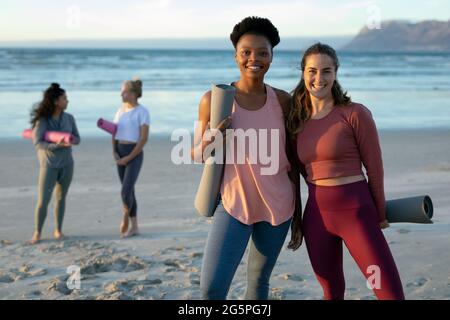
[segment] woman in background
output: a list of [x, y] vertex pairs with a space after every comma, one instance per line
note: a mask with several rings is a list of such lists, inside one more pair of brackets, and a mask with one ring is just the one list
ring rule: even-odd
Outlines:
[[[150, 121], [150, 113], [145, 107], [138, 103], [138, 99], [142, 96], [142, 80], [130, 80], [124, 82], [121, 89], [122, 105], [116, 113], [113, 121], [117, 126], [116, 134], [112, 137], [113, 156], [117, 164], [118, 173], [122, 185], [121, 194], [123, 205], [123, 218], [120, 227], [120, 234], [122, 238], [136, 236], [139, 232], [137, 217], [137, 204], [134, 187], [139, 175], [140, 170], [142, 166], [144, 154], [143, 149], [148, 140]], [[131, 219], [131, 226], [129, 229], [129, 222]]]
[[[68, 101], [66, 93], [57, 83], [52, 83], [50, 87], [44, 92], [43, 99], [32, 111], [31, 116], [31, 122], [33, 130], [33, 142], [36, 149], [40, 165], [38, 189], [38, 200], [35, 211], [35, 230], [30, 243], [33, 244], [40, 242], [42, 229], [47, 214], [47, 210], [53, 191], [56, 185], [55, 196], [55, 205], [54, 209], [55, 219], [55, 223], [54, 238], [60, 240], [65, 238], [62, 232], [62, 227], [65, 209], [65, 200], [73, 177], [74, 164], [71, 145], [78, 145], [80, 142], [80, 138], [74, 117], [65, 111], [68, 105]], [[50, 143], [45, 140], [45, 131], [56, 131], [73, 134], [72, 144], [68, 144], [62, 139], [57, 143]]]

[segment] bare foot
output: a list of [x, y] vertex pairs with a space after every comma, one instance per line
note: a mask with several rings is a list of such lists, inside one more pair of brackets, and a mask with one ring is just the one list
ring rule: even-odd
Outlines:
[[54, 233], [54, 238], [57, 240], [64, 240], [65, 237], [64, 234], [63, 234], [59, 231], [55, 230]]
[[36, 232], [34, 232], [34, 233], [31, 240], [30, 239], [28, 243], [32, 245], [36, 244], [40, 242], [41, 237], [40, 233]]
[[128, 238], [139, 235], [139, 229], [136, 227], [132, 227], [127, 233], [123, 235], [123, 238]]
[[123, 219], [120, 225], [120, 229], [121, 237], [123, 237], [126, 233], [128, 231], [129, 225], [129, 218], [128, 214], [124, 214], [123, 217]]

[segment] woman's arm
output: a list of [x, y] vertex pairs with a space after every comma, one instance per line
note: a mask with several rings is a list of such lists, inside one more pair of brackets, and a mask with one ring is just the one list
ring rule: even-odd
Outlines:
[[377, 129], [371, 113], [367, 108], [362, 105], [356, 105], [351, 115], [351, 122], [358, 147], [362, 163], [366, 169], [369, 187], [376, 207], [378, 212], [378, 219], [381, 224], [386, 221], [385, 211], [384, 176], [384, 174], [381, 149]]
[[78, 145], [81, 141], [81, 140], [78, 129], [76, 123], [75, 119], [72, 115], [72, 137], [73, 135], [72, 144], [74, 145]]
[[[300, 174], [303, 174], [297, 155], [297, 140], [290, 137], [289, 133], [286, 129], [286, 154], [290, 164], [290, 171], [287, 173], [294, 186], [295, 198], [295, 208], [291, 224], [291, 238], [287, 248], [294, 250], [295, 251], [301, 246], [303, 237], [302, 230], [302, 209], [300, 187]], [[292, 106], [292, 98], [290, 94], [282, 90], [274, 88], [274, 89], [283, 112], [284, 119], [286, 119]]]
[[114, 134], [112, 137], [112, 143], [113, 157], [116, 161], [120, 159], [120, 157], [117, 151], [117, 139], [116, 141]]
[[203, 136], [206, 130], [208, 129], [210, 120], [211, 91], [207, 91], [203, 96], [199, 104], [198, 113], [198, 120], [197, 125], [194, 132], [194, 140], [193, 145], [191, 149], [191, 159], [196, 162], [200, 163], [204, 162], [203, 155], [203, 149], [207, 146], [206, 141], [203, 141]]
[[303, 236], [302, 229], [302, 208], [300, 190], [300, 182], [299, 175], [297, 175], [298, 179], [294, 184], [295, 188], [294, 187], [295, 193], [295, 208], [291, 224], [291, 238], [289, 243], [288, 248], [294, 251], [298, 249], [301, 245]]
[[[210, 141], [203, 139], [205, 131], [210, 129], [209, 124], [210, 120], [211, 100], [211, 91], [207, 91], [203, 96], [199, 104], [198, 121], [194, 134], [194, 141], [193, 145], [191, 149], [191, 159], [198, 163], [202, 163], [207, 159], [204, 159], [203, 154], [206, 147], [214, 141], [214, 135]], [[217, 129], [221, 131], [224, 135], [226, 130], [231, 123], [231, 118], [229, 117], [225, 119], [218, 125]], [[225, 138], [224, 141], [225, 144]]]
[[61, 144], [47, 142], [45, 139], [45, 133], [47, 130], [47, 124], [46, 120], [40, 119], [36, 122], [36, 123], [33, 129], [33, 143], [36, 149], [46, 150], [49, 151], [53, 151], [61, 147]]
[[295, 199], [295, 209], [292, 220], [291, 225], [291, 239], [288, 245], [288, 248], [294, 251], [298, 249], [301, 245], [303, 236], [302, 229], [302, 205], [301, 201], [300, 180], [300, 175], [303, 175], [301, 163], [298, 159], [296, 148], [297, 144], [297, 139], [291, 139], [288, 137], [286, 144], [287, 153], [290, 160], [291, 166], [290, 178], [294, 185]]
[[[120, 158], [120, 157], [117, 150], [117, 144], [118, 142], [115, 137], [115, 134], [113, 134], [112, 137], [112, 143], [113, 157], [116, 161], [117, 162]], [[120, 110], [122, 109], [119, 109], [115, 114], [114, 119], [113, 117], [113, 122], [117, 127], [118, 125], [118, 124], [120, 116]]]

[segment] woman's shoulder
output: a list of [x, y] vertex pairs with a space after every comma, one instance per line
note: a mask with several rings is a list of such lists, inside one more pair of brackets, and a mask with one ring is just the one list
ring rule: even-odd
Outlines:
[[212, 92], [211, 90], [207, 90], [202, 96], [200, 100], [199, 107], [200, 110], [204, 111], [208, 111], [209, 114], [212, 96]]
[[284, 101], [286, 100], [290, 101], [292, 98], [292, 97], [289, 93], [284, 90], [274, 87], [267, 85], [268, 87], [272, 89], [279, 99]]
[[148, 113], [150, 112], [149, 108], [141, 104], [140, 103], [137, 107], [138, 110], [140, 110], [140, 112]]
[[340, 104], [339, 109], [348, 116], [352, 116], [371, 115], [371, 112], [368, 107], [360, 103], [354, 102], [352, 102], [346, 105], [341, 105]]
[[118, 107], [116, 111], [116, 115], [122, 114], [124, 110], [123, 111], [123, 106], [119, 106], [121, 107]]
[[71, 120], [75, 120], [75, 117], [70, 113], [68, 113], [64, 111], [62, 115], [67, 118]]
[[358, 123], [363, 123], [374, 122], [373, 117], [371, 112], [368, 107], [360, 103], [354, 102], [352, 102], [347, 105], [344, 105], [340, 107], [341, 112], [344, 116], [352, 125], [356, 125]]
[[37, 118], [35, 123], [33, 127], [34, 128], [38, 127], [47, 126], [48, 124], [48, 118], [44, 116], [40, 116], [42, 117]]
[[203, 94], [201, 98], [200, 103], [210, 103], [212, 95], [212, 91], [210, 90], [207, 91]]
[[274, 92], [285, 114], [287, 114], [291, 104], [292, 98], [292, 97], [288, 92], [284, 91], [284, 90], [269, 86]]

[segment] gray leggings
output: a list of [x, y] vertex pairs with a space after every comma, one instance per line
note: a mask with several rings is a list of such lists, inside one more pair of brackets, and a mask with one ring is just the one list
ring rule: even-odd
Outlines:
[[55, 222], [55, 229], [61, 232], [65, 209], [65, 199], [72, 180], [74, 166], [73, 165], [66, 166], [62, 168], [54, 168], [40, 167], [38, 187], [38, 200], [35, 211], [35, 231], [41, 233], [47, 214], [48, 205], [50, 201], [54, 187], [55, 189], [55, 204], [54, 208]]
[[[124, 210], [128, 213], [129, 217], [136, 217], [137, 213], [137, 203], [135, 195], [135, 189], [134, 187], [139, 175], [139, 173], [143, 163], [143, 151], [141, 151], [136, 157], [124, 166], [117, 166], [119, 177], [122, 184], [121, 194]], [[133, 150], [136, 144], [117, 144], [117, 151], [120, 157], [124, 157], [130, 154]]]
[[267, 222], [260, 222], [250, 225], [243, 224], [225, 211], [220, 204], [214, 215], [212, 228], [209, 233], [202, 264], [200, 285], [201, 289], [202, 299], [225, 300], [235, 273], [246, 249], [250, 235], [252, 239], [250, 246], [247, 267], [247, 287], [245, 299], [252, 300], [266, 300], [268, 296], [270, 276], [289, 230], [291, 219], [278, 226], [273, 226]]

